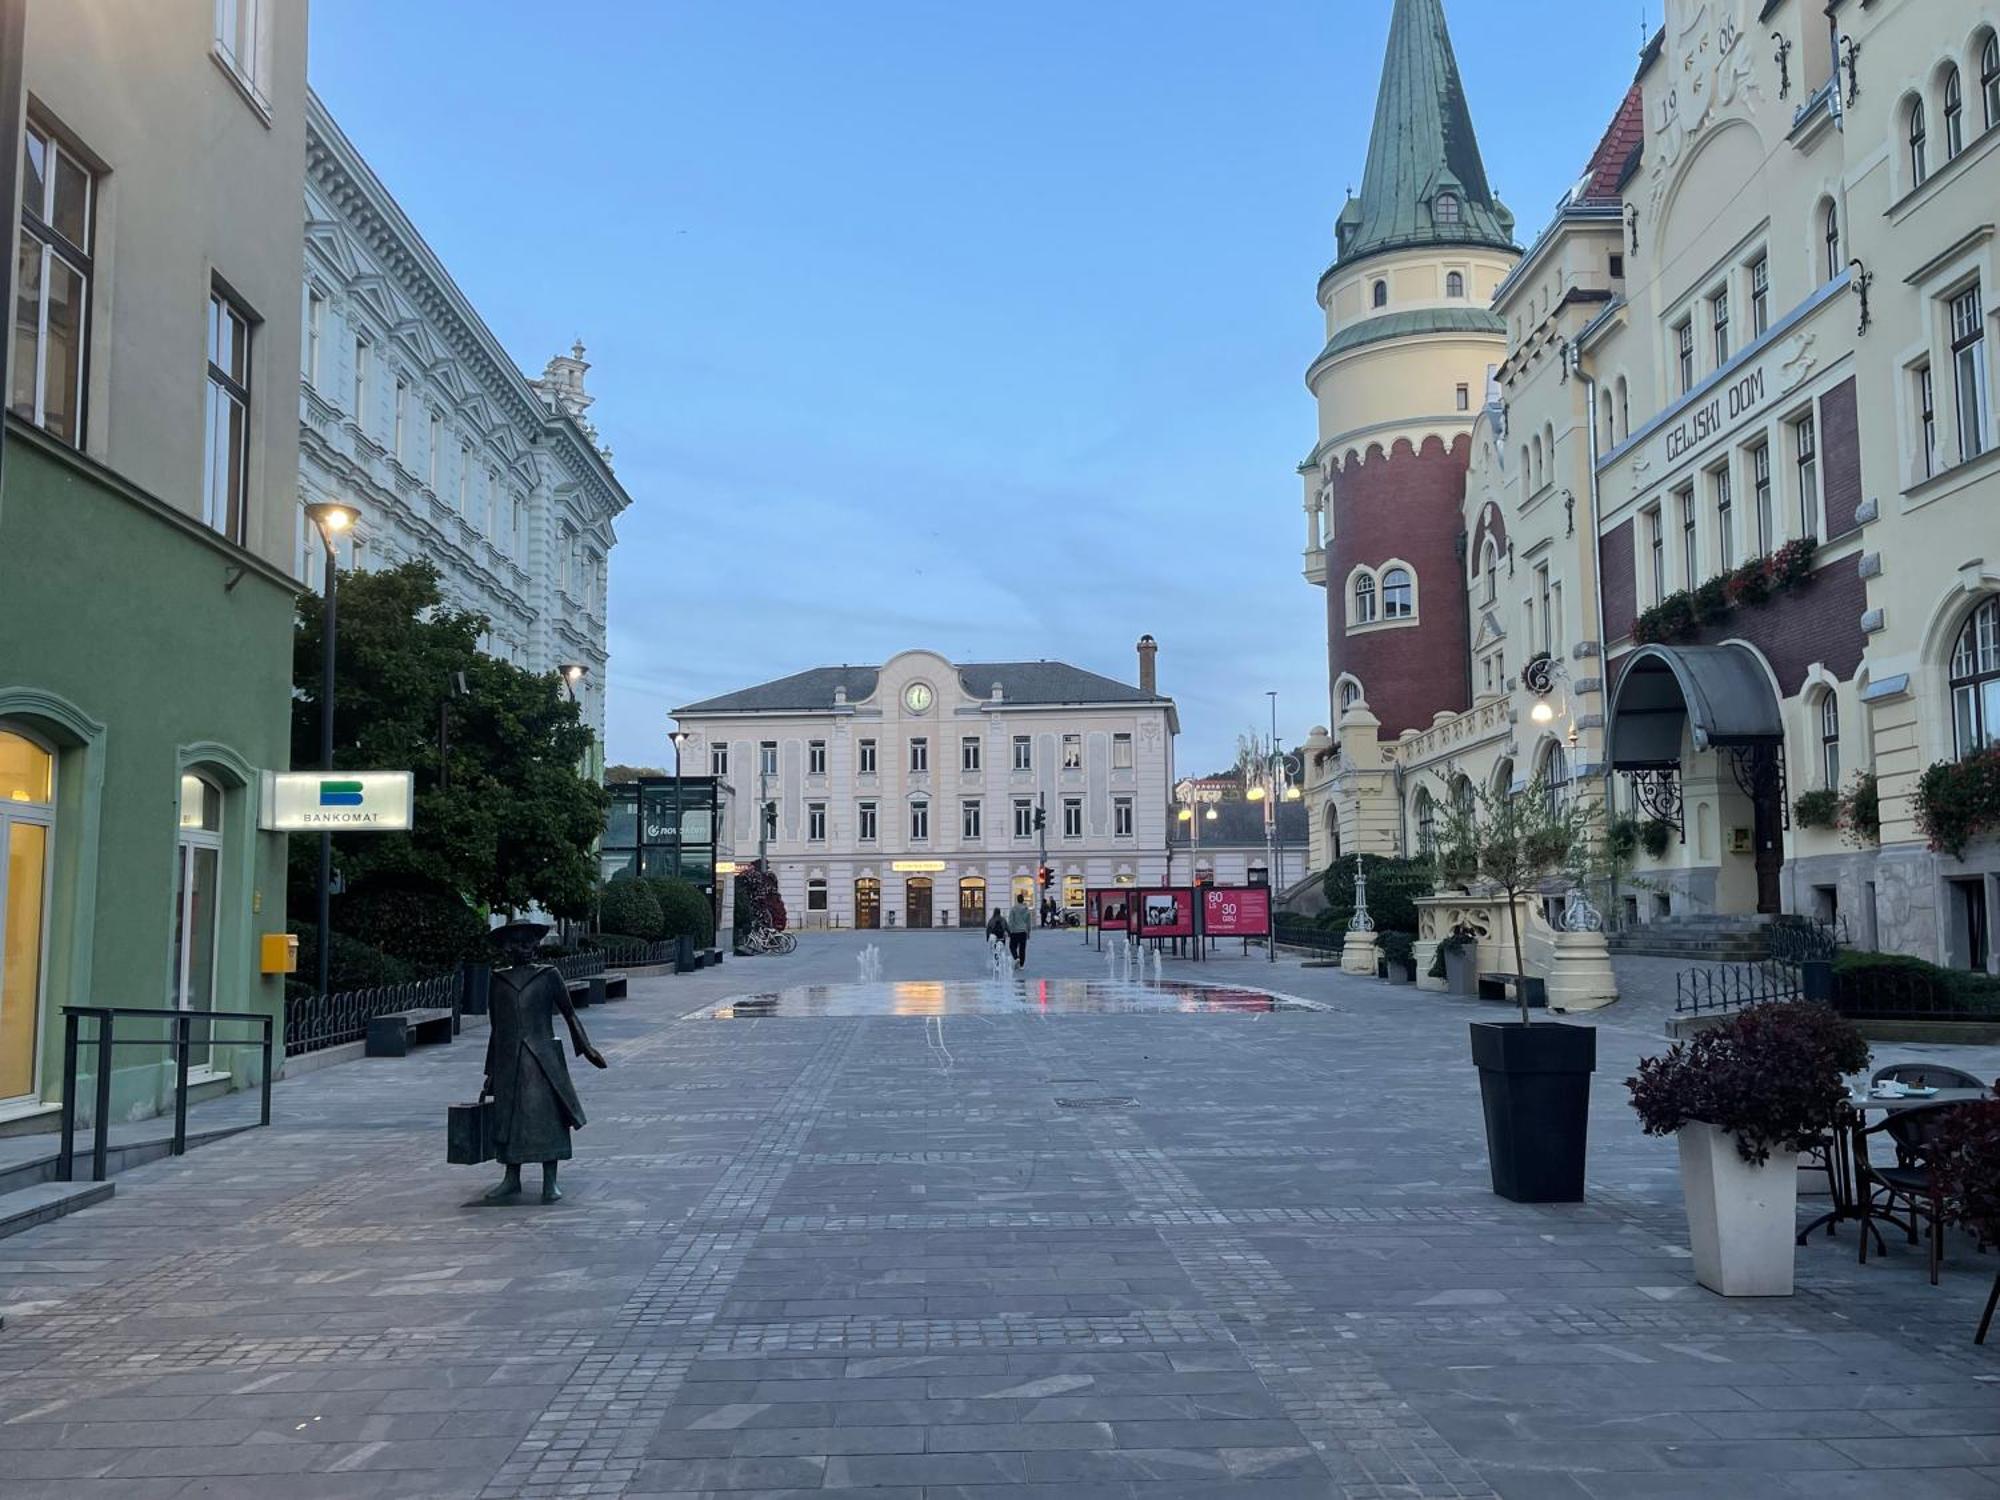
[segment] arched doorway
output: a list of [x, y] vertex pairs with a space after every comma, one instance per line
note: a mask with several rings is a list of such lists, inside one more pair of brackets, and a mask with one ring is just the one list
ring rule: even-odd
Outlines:
[[856, 880], [854, 886], [855, 914], [855, 925], [857, 929], [873, 930], [880, 927], [881, 911], [881, 884], [877, 878], [863, 877]]
[[[1754, 868], [1754, 910], [1772, 915], [1782, 910], [1783, 834], [1787, 826], [1782, 721], [1777, 698], [1761, 661], [1741, 645], [1640, 647], [1626, 660], [1611, 702], [1610, 747], [1613, 770], [1649, 776], [1659, 799], [1662, 784], [1672, 781], [1671, 804], [1678, 810], [1682, 785], [1693, 771], [1713, 780], [1719, 794], [1749, 826], [1747, 841]], [[1728, 864], [1734, 838], [1724, 842], [1716, 857]], [[1718, 892], [1727, 893], [1727, 869], [1718, 872]], [[1720, 812], [1726, 826], [1733, 817], [1726, 806]]]
[[979, 877], [962, 877], [959, 883], [958, 922], [962, 928], [983, 928], [987, 919], [987, 888], [985, 880]]
[[910, 876], [906, 884], [905, 911], [906, 926], [912, 929], [930, 929], [933, 924], [933, 880], [927, 876]]

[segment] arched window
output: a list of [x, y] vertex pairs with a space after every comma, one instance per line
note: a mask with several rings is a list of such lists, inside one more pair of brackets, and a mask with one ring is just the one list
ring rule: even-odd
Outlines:
[[1989, 129], [2000, 125], [2000, 34], [1989, 33], [1983, 45], [1981, 57], [1981, 87], [1984, 104], [1984, 126]]
[[1625, 377], [1621, 375], [1616, 380], [1615, 389], [1618, 414], [1619, 436], [1621, 440], [1629, 439], [1631, 434], [1629, 384]]
[[1908, 144], [1912, 187], [1921, 186], [1928, 177], [1926, 112], [1922, 99], [1913, 99], [1908, 106]]
[[1825, 262], [1825, 279], [1829, 282], [1838, 278], [1843, 268], [1841, 254], [1840, 224], [1837, 203], [1827, 199], [1823, 209], [1823, 239]]
[[1476, 795], [1474, 786], [1469, 777], [1461, 775], [1453, 781], [1451, 799], [1453, 807], [1460, 814], [1469, 816], [1475, 811]]
[[1950, 662], [1950, 681], [1956, 756], [1961, 758], [2000, 742], [2000, 596], [1985, 600], [1969, 617], [1958, 638]]
[[1531, 449], [1533, 458], [1529, 482], [1530, 493], [1540, 489], [1544, 481], [1545, 465], [1542, 436], [1536, 433], [1532, 440]]
[[1556, 436], [1552, 424], [1546, 424], [1544, 434], [1546, 458], [1549, 472], [1552, 476], [1556, 463]]
[[1484, 543], [1482, 553], [1482, 565], [1484, 576], [1484, 601], [1488, 606], [1497, 602], [1497, 576], [1498, 548], [1493, 538], [1489, 536]]
[[1435, 854], [1437, 847], [1437, 811], [1435, 803], [1428, 789], [1420, 786], [1415, 795], [1415, 822], [1418, 852], [1421, 858], [1430, 858]]
[[1358, 703], [1362, 702], [1364, 697], [1361, 685], [1350, 678], [1341, 684], [1339, 696], [1340, 708], [1343, 714]]
[[1405, 568], [1397, 567], [1385, 571], [1381, 581], [1383, 618], [1391, 620], [1412, 618], [1414, 612], [1414, 589], [1412, 575]]
[[1491, 785], [1491, 795], [1497, 798], [1503, 798], [1511, 795], [1514, 776], [1514, 764], [1510, 757], [1500, 761], [1495, 768]]
[[1461, 220], [1461, 204], [1459, 198], [1453, 193], [1447, 191], [1439, 194], [1435, 200], [1434, 211], [1435, 222], [1440, 225], [1457, 225]]
[[43, 744], [0, 725], [0, 1100], [32, 1096], [36, 1089], [36, 1052], [41, 1029], [42, 959], [47, 927], [56, 808], [56, 758]]
[[1822, 784], [1828, 790], [1838, 790], [1840, 778], [1839, 720], [1837, 697], [1830, 688], [1822, 694], [1819, 706], [1819, 733], [1821, 749]]
[[1453, 270], [1446, 277], [1446, 294], [1449, 299], [1463, 299], [1466, 294], [1464, 274]]
[[1567, 755], [1561, 743], [1551, 743], [1544, 759], [1541, 774], [1548, 807], [1552, 813], [1559, 811], [1567, 803], [1571, 786], [1571, 775]]
[[1376, 618], [1376, 587], [1373, 575], [1364, 571], [1356, 577], [1353, 588], [1353, 610], [1351, 623], [1355, 625], [1372, 624]]
[[1387, 280], [1378, 280], [1373, 283], [1372, 294], [1372, 307], [1379, 309], [1384, 307], [1388, 304], [1389, 290]]
[[1953, 160], [1964, 150], [1964, 114], [1961, 77], [1957, 66], [1950, 66], [1945, 75], [1943, 89], [1943, 112], [1946, 160]]

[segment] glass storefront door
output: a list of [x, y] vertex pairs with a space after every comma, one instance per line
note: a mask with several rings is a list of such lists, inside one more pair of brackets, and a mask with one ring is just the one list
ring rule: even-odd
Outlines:
[[880, 881], [872, 878], [862, 878], [855, 881], [855, 925], [857, 929], [877, 929], [880, 925]]
[[0, 728], [0, 1102], [32, 1097], [37, 1091], [37, 1058], [50, 881], [55, 791], [54, 754], [26, 737]]
[[[215, 1009], [215, 984], [222, 843], [222, 792], [216, 785], [191, 772], [182, 778], [177, 854], [177, 874], [169, 1007], [180, 1011], [209, 1011]], [[199, 1025], [191, 1032], [191, 1063], [197, 1067], [211, 1064], [209, 1027]]]
[[986, 899], [987, 888], [984, 879], [976, 877], [966, 877], [961, 879], [959, 886], [959, 925], [963, 928], [983, 928], [987, 920]]
[[906, 886], [906, 925], [913, 929], [930, 929], [933, 924], [933, 882], [928, 876], [909, 877]]

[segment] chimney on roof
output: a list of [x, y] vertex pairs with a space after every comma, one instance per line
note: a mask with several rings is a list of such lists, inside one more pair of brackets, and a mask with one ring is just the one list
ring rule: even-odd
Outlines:
[[847, 700], [847, 690], [845, 684], [836, 684], [834, 691], [834, 702], [836, 706], [846, 705]]
[[1149, 697], [1157, 697], [1157, 672], [1156, 665], [1158, 646], [1154, 636], [1145, 633], [1137, 643], [1139, 676], [1138, 683], [1139, 689]]
[[997, 680], [991, 684], [990, 697], [991, 701], [997, 703], [1004, 700], [1004, 691], [1002, 683]]

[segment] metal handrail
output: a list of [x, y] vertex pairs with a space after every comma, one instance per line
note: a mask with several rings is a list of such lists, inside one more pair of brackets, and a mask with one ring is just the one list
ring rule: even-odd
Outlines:
[[175, 1035], [171, 1038], [125, 1038], [124, 1046], [172, 1046], [175, 1054], [175, 1112], [171, 1154], [178, 1157], [186, 1153], [187, 1092], [193, 1022], [248, 1021], [260, 1026], [263, 1058], [260, 1125], [270, 1126], [274, 1047], [274, 1016], [260, 1012], [162, 1010], [154, 1007], [64, 1006], [64, 1063], [60, 1147], [56, 1174], [61, 1181], [74, 1181], [75, 1100], [78, 1074], [79, 1023], [86, 1019], [95, 1021], [96, 1072], [93, 1129], [93, 1182], [106, 1180], [113, 1049], [116, 1044], [115, 1017], [143, 1017], [154, 1022], [171, 1021]]

